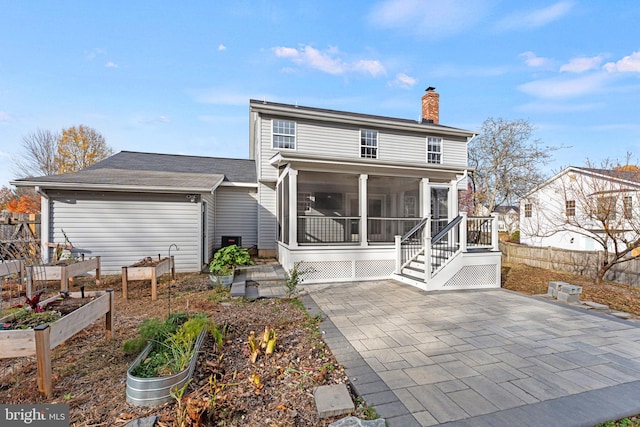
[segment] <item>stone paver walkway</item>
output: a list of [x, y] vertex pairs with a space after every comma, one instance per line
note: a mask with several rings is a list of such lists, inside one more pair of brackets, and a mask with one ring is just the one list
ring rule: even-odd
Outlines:
[[304, 301], [311, 314], [322, 313], [325, 319], [321, 326], [324, 338], [333, 353], [345, 369], [358, 394], [366, 400], [391, 427], [443, 425], [453, 426], [592, 426], [597, 423], [640, 413], [640, 327], [637, 323], [503, 290], [487, 290], [429, 293], [392, 281], [363, 282], [305, 286], [309, 292]]

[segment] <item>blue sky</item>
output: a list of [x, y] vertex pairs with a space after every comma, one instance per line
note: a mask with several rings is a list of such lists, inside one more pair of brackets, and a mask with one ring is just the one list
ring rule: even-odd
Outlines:
[[535, 137], [547, 144], [568, 147], [556, 152], [549, 173], [565, 165], [583, 165], [586, 159], [623, 158], [628, 151], [636, 158], [640, 141], [640, 3], [635, 0], [532, 1], [498, 0], [264, 1], [256, 0], [163, 2], [153, 1], [0, 1], [0, 186], [15, 178], [12, 158], [20, 154], [22, 137], [40, 128], [55, 131], [83, 123], [101, 132], [115, 151], [125, 150], [241, 158], [248, 158], [248, 110], [249, 98], [413, 119], [420, 116], [420, 99], [426, 87], [435, 86], [440, 94], [440, 123], [476, 131], [486, 118], [525, 119], [536, 127]]

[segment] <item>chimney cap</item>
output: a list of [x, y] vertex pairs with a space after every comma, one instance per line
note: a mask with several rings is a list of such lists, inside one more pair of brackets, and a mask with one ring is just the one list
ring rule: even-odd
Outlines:
[[435, 91], [436, 88], [432, 86], [429, 86], [426, 90], [426, 92], [431, 92]]

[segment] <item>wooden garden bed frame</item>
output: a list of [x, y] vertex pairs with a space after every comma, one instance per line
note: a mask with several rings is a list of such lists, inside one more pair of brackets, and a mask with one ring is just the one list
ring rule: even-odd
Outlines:
[[60, 280], [61, 291], [65, 291], [69, 290], [69, 284], [73, 282], [73, 278], [84, 274], [95, 269], [96, 281], [96, 285], [100, 287], [101, 271], [100, 256], [91, 258], [83, 258], [67, 265], [45, 264], [41, 266], [34, 266], [34, 276], [36, 280]]
[[[33, 329], [23, 330], [0, 330], [0, 359], [32, 356], [36, 356], [37, 366], [37, 382], [39, 391], [48, 397], [52, 396], [53, 389], [51, 355], [51, 350], [59, 345], [99, 319], [104, 316], [106, 332], [105, 339], [111, 339], [113, 332], [114, 294], [112, 288], [105, 291], [84, 291], [85, 297], [98, 297], [51, 324], [41, 325]], [[57, 299], [57, 295], [39, 303], [43, 306]], [[68, 297], [75, 298], [81, 298], [81, 292], [71, 292]]]
[[134, 280], [151, 280], [151, 291], [152, 301], [157, 300], [157, 279], [164, 274], [169, 273], [171, 274], [171, 280], [175, 280], [175, 268], [174, 255], [169, 258], [165, 258], [154, 266], [130, 266], [122, 267], [122, 290], [124, 299], [128, 299], [128, 282]]

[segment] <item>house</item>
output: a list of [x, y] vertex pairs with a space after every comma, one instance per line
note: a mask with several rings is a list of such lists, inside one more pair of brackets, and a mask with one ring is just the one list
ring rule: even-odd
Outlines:
[[165, 253], [173, 242], [181, 248], [175, 254], [178, 271], [198, 270], [226, 238], [240, 239], [243, 247], [255, 246], [261, 256], [276, 256], [286, 270], [303, 261], [306, 283], [376, 279], [394, 277], [425, 289], [500, 287], [500, 254], [497, 248], [497, 223], [493, 217], [471, 218], [458, 214], [458, 189], [467, 179], [467, 144], [474, 133], [439, 124], [439, 94], [430, 87], [422, 98], [423, 119], [419, 121], [254, 100], [250, 100], [249, 160], [228, 159], [122, 152], [75, 174], [22, 179], [12, 184], [35, 186], [43, 197], [42, 211], [47, 213], [43, 236], [52, 241], [61, 241], [63, 229], [75, 247], [103, 257], [106, 273], [147, 254]]
[[603, 249], [603, 243], [607, 244], [609, 249], [613, 249], [613, 236], [621, 242], [625, 240], [631, 242], [639, 238], [640, 226], [640, 213], [638, 209], [638, 196], [640, 188], [640, 178], [636, 172], [579, 167], [568, 167], [532, 190], [521, 199], [520, 210], [520, 242], [527, 245], [589, 251]]
[[498, 227], [498, 231], [508, 233], [510, 234], [519, 229], [519, 219], [520, 215], [518, 206], [496, 206], [493, 212], [497, 214]]

